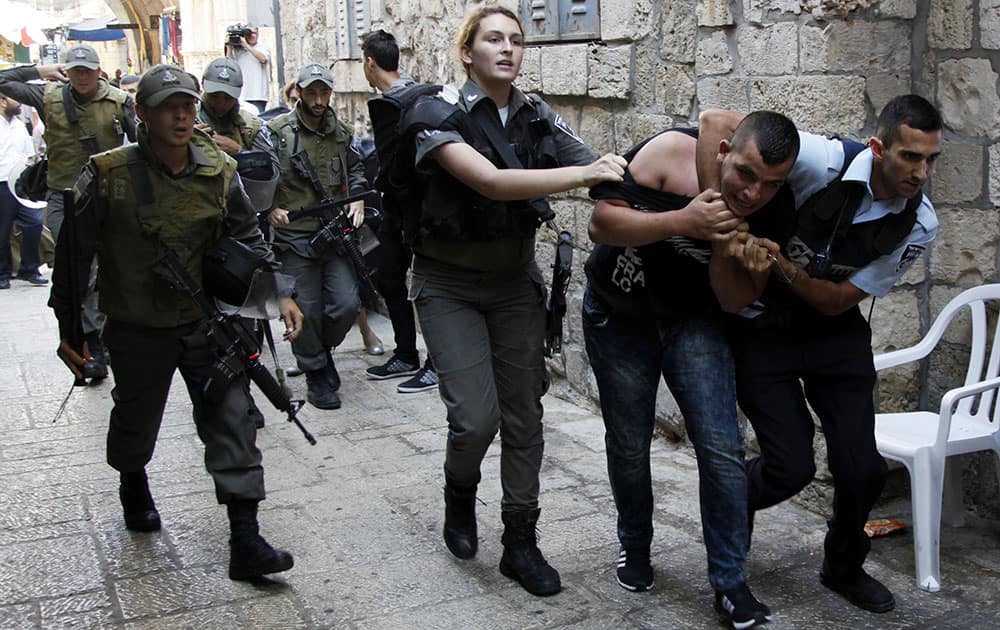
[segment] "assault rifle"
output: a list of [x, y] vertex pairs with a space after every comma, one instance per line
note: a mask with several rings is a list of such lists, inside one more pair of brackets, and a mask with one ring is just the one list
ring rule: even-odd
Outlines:
[[551, 288], [546, 305], [546, 334], [544, 347], [546, 356], [550, 357], [555, 353], [561, 352], [563, 319], [567, 310], [566, 295], [571, 274], [572, 266], [573, 249], [572, 244], [573, 240], [570, 232], [564, 230], [559, 232], [558, 239], [556, 246]]
[[204, 313], [210, 323], [209, 340], [214, 344], [216, 357], [210, 369], [210, 374], [202, 387], [202, 394], [209, 403], [218, 404], [233, 381], [244, 373], [254, 382], [276, 409], [285, 413], [288, 421], [296, 425], [310, 444], [315, 445], [316, 440], [297, 418], [297, 412], [305, 402], [301, 400], [291, 400], [267, 369], [259, 362], [259, 348], [256, 337], [248, 328], [239, 315], [226, 315], [219, 310], [214, 301], [205, 294], [199, 283], [195, 282], [174, 252], [163, 246], [163, 252], [154, 265], [154, 272], [179, 290], [186, 292]]
[[335, 200], [328, 198], [308, 158], [303, 151], [291, 156], [290, 160], [297, 173], [308, 179], [322, 200], [316, 205], [289, 211], [288, 218], [290, 222], [304, 217], [317, 217], [323, 221], [322, 227], [311, 239], [309, 244], [318, 255], [332, 247], [339, 245], [351, 261], [358, 275], [367, 285], [374, 295], [378, 292], [372, 277], [373, 273], [364, 260], [363, 254], [352, 236], [357, 229], [343, 208], [356, 201], [377, 198], [379, 192], [372, 190]]

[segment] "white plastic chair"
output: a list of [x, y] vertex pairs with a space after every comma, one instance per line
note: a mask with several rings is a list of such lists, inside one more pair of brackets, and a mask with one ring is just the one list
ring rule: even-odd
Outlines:
[[[996, 405], [996, 391], [1000, 385], [1000, 338], [994, 322], [991, 332], [987, 301], [1000, 299], [1000, 284], [989, 284], [964, 291], [946, 305], [922, 340], [915, 346], [875, 356], [875, 367], [878, 371], [922, 359], [936, 347], [952, 320], [968, 306], [971, 316], [972, 336], [970, 344], [970, 357], [964, 385], [942, 395], [939, 412], [876, 413], [876, 434], [877, 448], [883, 456], [904, 463], [910, 475], [913, 528], [917, 582], [920, 588], [933, 592], [940, 590], [939, 544], [946, 457], [991, 449], [1000, 457], [1000, 405]], [[960, 471], [956, 468], [950, 476], [950, 487], [958, 488], [959, 496], [950, 498], [960, 500]]]

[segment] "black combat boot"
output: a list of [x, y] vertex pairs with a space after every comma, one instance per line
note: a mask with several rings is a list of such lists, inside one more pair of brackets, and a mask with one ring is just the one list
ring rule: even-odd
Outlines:
[[503, 511], [501, 515], [505, 527], [502, 539], [504, 551], [498, 568], [503, 575], [519, 582], [529, 593], [539, 596], [548, 596], [560, 592], [561, 586], [559, 574], [545, 559], [537, 546], [536, 525], [541, 509], [537, 508], [529, 511]]
[[227, 506], [231, 529], [229, 578], [233, 580], [251, 580], [267, 574], [290, 570], [294, 564], [293, 556], [285, 551], [273, 548], [259, 533], [257, 517], [258, 500], [232, 500]]
[[127, 529], [138, 532], [151, 532], [160, 530], [161, 526], [160, 516], [157, 510], [149, 489], [147, 476], [144, 468], [134, 472], [120, 472], [120, 480], [119, 495]]
[[307, 399], [310, 404], [320, 409], [339, 409], [341, 406], [340, 398], [331, 386], [328, 368], [325, 367], [320, 369], [306, 372], [307, 386]]
[[452, 554], [461, 559], [469, 559], [475, 556], [478, 549], [477, 526], [475, 511], [476, 495], [476, 485], [469, 487], [460, 487], [447, 481], [444, 488], [445, 506], [445, 520], [443, 530], [444, 539], [447, 547]]
[[100, 338], [100, 334], [97, 330], [92, 332], [85, 334], [85, 340], [93, 360], [83, 367], [83, 377], [95, 380], [101, 380], [107, 378], [108, 374], [108, 362], [106, 350]]

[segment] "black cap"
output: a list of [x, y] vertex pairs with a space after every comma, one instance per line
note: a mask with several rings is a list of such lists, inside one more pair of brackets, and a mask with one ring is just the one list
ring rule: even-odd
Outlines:
[[198, 99], [200, 95], [198, 81], [193, 75], [176, 66], [162, 64], [153, 67], [141, 76], [136, 95], [136, 102], [140, 105], [151, 108], [160, 105], [165, 99], [174, 94], [186, 94]]
[[88, 45], [84, 44], [80, 44], [72, 47], [67, 50], [64, 64], [66, 70], [78, 67], [83, 67], [92, 70], [98, 70], [100, 67], [100, 60], [98, 54], [95, 49]]
[[202, 79], [204, 93], [223, 92], [235, 99], [240, 98], [243, 81], [242, 71], [234, 60], [224, 57], [213, 59], [204, 71]]
[[323, 65], [313, 63], [305, 66], [300, 71], [297, 82], [298, 87], [304, 88], [316, 81], [321, 81], [331, 88], [333, 88], [333, 77], [329, 70]]

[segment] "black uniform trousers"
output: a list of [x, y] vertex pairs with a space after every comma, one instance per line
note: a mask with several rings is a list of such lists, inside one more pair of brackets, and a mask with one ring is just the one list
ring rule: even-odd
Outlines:
[[413, 256], [410, 247], [404, 242], [401, 231], [398, 227], [387, 226], [388, 220], [383, 220], [378, 233], [380, 245], [368, 255], [374, 258], [374, 265], [377, 269], [375, 276], [377, 287], [384, 300], [394, 334], [395, 349], [394, 356], [412, 365], [419, 365], [419, 356], [416, 344], [416, 323], [413, 304], [409, 301], [406, 280]]
[[205, 445], [205, 465], [215, 484], [217, 500], [221, 503], [228, 503], [235, 499], [263, 500], [264, 496], [262, 456], [255, 444], [256, 431], [251, 413], [251, 403], [245, 375], [240, 375], [226, 387], [219, 403], [210, 403], [201, 392], [215, 357], [213, 345], [206, 335], [208, 323], [203, 321], [172, 328], [150, 328], [121, 323], [109, 319], [103, 334], [115, 383], [112, 395], [114, 401], [107, 440], [107, 461], [114, 468], [125, 473], [142, 469], [152, 458], [173, 375], [178, 369], [185, 381], [194, 409], [194, 416], [199, 437]]
[[733, 345], [736, 363], [738, 403], [754, 427], [762, 454], [748, 463], [748, 502], [751, 513], [789, 499], [812, 481], [815, 474], [813, 443], [814, 423], [806, 402], [819, 418], [827, 445], [829, 466], [834, 482], [833, 512], [825, 542], [827, 569], [835, 576], [847, 576], [859, 570], [871, 546], [863, 529], [870, 511], [884, 486], [887, 468], [875, 445], [873, 390], [876, 382], [869, 327], [856, 307], [841, 316], [821, 318], [817, 325], [755, 329], [742, 328], [734, 334]]

